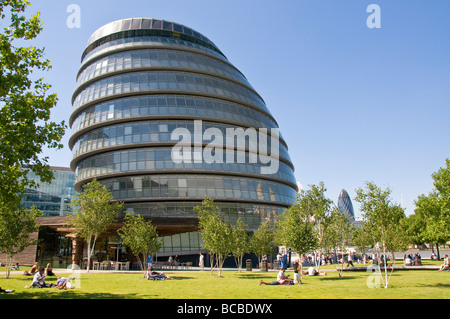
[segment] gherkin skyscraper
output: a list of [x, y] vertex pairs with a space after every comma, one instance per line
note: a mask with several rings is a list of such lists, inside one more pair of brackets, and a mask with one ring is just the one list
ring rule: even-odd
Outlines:
[[352, 203], [350, 197], [345, 189], [342, 189], [338, 197], [338, 203], [337, 201], [339, 211], [346, 214], [353, 221], [355, 221], [355, 216]]
[[[146, 18], [131, 18], [112, 22], [100, 28], [92, 34], [83, 53], [72, 100], [73, 110], [70, 119], [72, 133], [69, 143], [73, 153], [71, 167], [76, 173], [75, 189], [79, 191], [83, 185], [96, 178], [110, 190], [116, 200], [123, 201], [126, 209], [152, 219], [162, 235], [167, 235], [164, 245], [166, 252], [195, 251], [199, 246], [195, 225], [196, 216], [193, 210], [207, 196], [214, 199], [225, 219], [233, 222], [239, 218], [255, 230], [261, 221], [268, 219], [275, 221], [278, 215], [294, 201], [297, 189], [293, 166], [286, 143], [278, 131], [278, 125], [262, 98], [237, 68], [231, 64], [219, 48], [205, 36], [187, 26], [163, 20]], [[263, 169], [276, 162], [275, 170], [264, 174]], [[181, 152], [173, 152], [180, 145], [184, 147]]]

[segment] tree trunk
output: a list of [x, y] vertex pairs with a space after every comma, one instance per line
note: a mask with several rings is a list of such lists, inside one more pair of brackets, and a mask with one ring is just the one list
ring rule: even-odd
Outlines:
[[89, 274], [90, 267], [90, 263], [91, 247], [91, 238], [88, 242], [87, 253], [87, 271]]
[[92, 246], [91, 243], [92, 239], [91, 237], [88, 243], [87, 260], [87, 272], [89, 272], [90, 268], [90, 263], [91, 257], [94, 251], [97, 237], [95, 235], [93, 241]]
[[10, 271], [12, 263], [12, 257], [13, 256], [9, 255], [9, 261], [7, 256], [6, 272], [6, 279], [9, 279], [10, 275]]
[[439, 245], [440, 244], [436, 243], [437, 257], [440, 262], [440, 256]]
[[137, 256], [138, 258], [141, 270], [143, 273], [143, 274], [145, 278], [146, 271], [146, 267], [144, 267], [145, 261], [145, 256], [147, 255], [143, 254], [142, 254], [143, 256], [142, 261], [139, 256]]
[[210, 254], [210, 263], [211, 275], [213, 275], [214, 259], [214, 255], [211, 251]]
[[318, 261], [317, 263], [317, 258], [315, 255], [316, 263], [316, 269], [318, 274], [319, 274], [321, 263], [321, 256], [320, 251], [318, 257]]
[[218, 266], [218, 277], [221, 277], [221, 273], [225, 258], [224, 256], [219, 255], [218, 258], [218, 262], [217, 260]]

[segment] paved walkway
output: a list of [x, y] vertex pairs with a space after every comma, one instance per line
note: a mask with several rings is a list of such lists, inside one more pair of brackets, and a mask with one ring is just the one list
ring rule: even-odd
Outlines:
[[[395, 270], [437, 270], [441, 267], [440, 266], [436, 266], [431, 265], [427, 266], [399, 266], [389, 267], [388, 265], [387, 269], [390, 270], [393, 268]], [[366, 271], [368, 267], [366, 266], [359, 267], [354, 266], [356, 267], [342, 267], [342, 271]], [[381, 270], [386, 269], [384, 268], [386, 267], [382, 266], [380, 268]], [[370, 266], [368, 266], [372, 269], [374, 267]], [[340, 271], [341, 267], [338, 267]]]

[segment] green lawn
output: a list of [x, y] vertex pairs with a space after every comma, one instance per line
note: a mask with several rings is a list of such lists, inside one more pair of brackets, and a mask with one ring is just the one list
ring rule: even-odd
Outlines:
[[[372, 274], [364, 271], [355, 271], [345, 272], [341, 279], [335, 271], [329, 271], [327, 276], [304, 276], [303, 285], [281, 286], [258, 285], [260, 280], [273, 281], [276, 277], [276, 272], [272, 271], [266, 272], [253, 271], [249, 272], [224, 271], [222, 279], [217, 277], [217, 272], [212, 276], [209, 271], [166, 272], [175, 279], [163, 281], [151, 281], [142, 279], [142, 273], [103, 273], [93, 272], [80, 274], [80, 281], [81, 287], [70, 290], [59, 290], [55, 288], [35, 288], [27, 289], [23, 287], [31, 282], [32, 278], [18, 274], [13, 274], [8, 280], [1, 274], [0, 281], [1, 289], [14, 289], [14, 293], [0, 294], [0, 298], [31, 299], [35, 298], [112, 299], [258, 299], [299, 299], [303, 298], [314, 299], [360, 299], [446, 299], [450, 298], [450, 272], [440, 272], [436, 270], [422, 270], [394, 271], [389, 288], [367, 288], [367, 278]], [[56, 283], [56, 277], [48, 277], [47, 283]], [[293, 272], [289, 269], [286, 273], [293, 277]], [[60, 275], [68, 276], [62, 269]]]

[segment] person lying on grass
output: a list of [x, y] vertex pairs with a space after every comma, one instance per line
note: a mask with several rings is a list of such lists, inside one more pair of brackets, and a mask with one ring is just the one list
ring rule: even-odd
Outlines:
[[174, 279], [170, 277], [161, 272], [153, 271], [153, 267], [149, 267], [147, 270], [145, 277], [146, 279], [151, 280], [157, 280]]
[[62, 277], [58, 277], [56, 285], [56, 288], [61, 289], [73, 289], [74, 287], [71, 282], [69, 278]]
[[259, 283], [260, 286], [262, 284], [267, 285], [292, 285], [293, 283], [294, 282], [290, 279], [288, 279], [289, 275], [286, 275], [285, 272], [286, 268], [283, 267], [278, 273], [277, 278], [277, 280], [272, 282], [266, 282], [262, 280]]
[[10, 293], [15, 291], [16, 290], [7, 289], [5, 290], [0, 287], [0, 293]]

